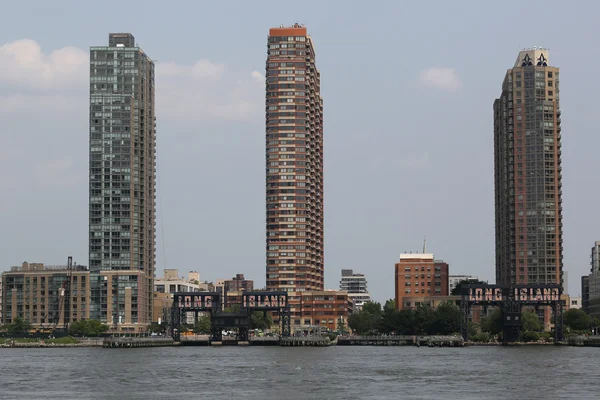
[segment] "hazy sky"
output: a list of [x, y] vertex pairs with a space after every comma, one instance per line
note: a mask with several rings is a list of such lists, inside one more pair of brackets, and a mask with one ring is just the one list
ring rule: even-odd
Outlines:
[[386, 2], [308, 1], [298, 2], [168, 1], [123, 2], [106, 0], [91, 8], [86, 1], [51, 1], [3, 3], [0, 35], [0, 271], [25, 261], [64, 264], [69, 254], [79, 263], [88, 265], [88, 71], [89, 45], [108, 45], [108, 32], [132, 32], [145, 52], [157, 62], [156, 86], [158, 151], [157, 277], [165, 267], [200, 271], [201, 278], [212, 281], [243, 273], [261, 287], [265, 280], [265, 208], [264, 71], [268, 28], [296, 22], [305, 24], [314, 40], [324, 102], [325, 172], [325, 287], [337, 289], [342, 267], [365, 273], [376, 301], [393, 297], [394, 264], [401, 252], [421, 250], [424, 235], [429, 251], [450, 264], [451, 274], [468, 273], [494, 281], [493, 101], [500, 93], [504, 74], [513, 64], [520, 48], [538, 46], [550, 47], [550, 63], [560, 67], [563, 147], [564, 259], [571, 294], [580, 294], [580, 276], [589, 270], [590, 247], [600, 238], [598, 205], [598, 128], [593, 122], [600, 82], [594, 74], [600, 61], [594, 44], [600, 33], [597, 17], [600, 10], [596, 2], [522, 1]]

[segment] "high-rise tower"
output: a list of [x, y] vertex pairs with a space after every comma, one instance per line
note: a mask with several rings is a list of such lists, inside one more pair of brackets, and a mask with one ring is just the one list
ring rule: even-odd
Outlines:
[[155, 262], [155, 189], [156, 149], [154, 82], [154, 63], [135, 43], [133, 35], [126, 33], [110, 33], [108, 46], [90, 47], [90, 124], [89, 259], [91, 294], [90, 317], [101, 321], [116, 329], [141, 330], [152, 320], [152, 299]]
[[315, 63], [315, 50], [313, 42], [305, 27], [296, 24], [291, 27], [272, 28], [269, 33], [266, 69], [266, 226], [267, 235], [266, 240], [267, 253], [266, 280], [268, 289], [294, 292], [324, 290], [324, 256], [323, 201], [323, 102], [320, 95], [320, 75]]
[[504, 79], [501, 97], [494, 102], [495, 201], [496, 251], [496, 282], [503, 284], [562, 283], [563, 271], [561, 153], [561, 114], [559, 106], [559, 68], [550, 66], [548, 49], [535, 48], [521, 51], [518, 56], [513, 68], [508, 70]]

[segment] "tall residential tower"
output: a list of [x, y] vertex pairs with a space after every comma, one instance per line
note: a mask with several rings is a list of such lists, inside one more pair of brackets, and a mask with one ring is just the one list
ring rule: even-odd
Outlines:
[[135, 43], [133, 35], [126, 33], [110, 33], [108, 46], [90, 47], [90, 96], [89, 247], [89, 261], [91, 288], [90, 317], [108, 324], [118, 330], [141, 330], [152, 321], [152, 299], [155, 262], [155, 193], [156, 147], [154, 84], [154, 63]]
[[313, 42], [305, 27], [296, 24], [291, 27], [270, 28], [268, 40], [268, 56], [266, 64], [266, 233], [267, 258], [266, 273], [267, 289], [296, 292], [324, 290], [324, 266], [323, 191], [323, 102], [320, 95], [320, 75], [315, 63], [315, 50]]
[[512, 69], [507, 70], [502, 87], [502, 94], [494, 103], [495, 202], [496, 252], [496, 283], [503, 284], [563, 283], [563, 270], [561, 154], [561, 114], [559, 106], [559, 69], [550, 65], [548, 49], [535, 48], [521, 51]]

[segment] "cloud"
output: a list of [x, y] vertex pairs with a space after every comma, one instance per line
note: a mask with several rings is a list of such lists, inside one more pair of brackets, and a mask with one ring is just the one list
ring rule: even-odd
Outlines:
[[219, 80], [223, 75], [226, 67], [222, 64], [215, 64], [208, 60], [200, 60], [190, 66], [184, 66], [171, 62], [162, 64], [162, 63], [157, 64], [156, 71], [157, 79], [161, 77], [180, 77], [211, 80]]
[[264, 107], [264, 88], [254, 84], [258, 73], [263, 83], [265, 78], [256, 71], [250, 73], [250, 78], [241, 76], [238, 71], [228, 71], [223, 64], [218, 64], [205, 60], [201, 60], [191, 65], [182, 65], [172, 62], [164, 64], [157, 64], [156, 97], [157, 118], [181, 121], [236, 121], [261, 120]]
[[[39, 43], [28, 38], [0, 45], [0, 119], [9, 119], [19, 112], [61, 119], [86, 115], [89, 95], [89, 52], [69, 46], [45, 53]], [[158, 119], [185, 122], [232, 120], [238, 121], [261, 120], [264, 108], [264, 88], [256, 85], [256, 81], [264, 82], [264, 76], [257, 71], [253, 71], [249, 77], [242, 71], [230, 70], [224, 65], [203, 58], [190, 64], [183, 64], [175, 62], [156, 63], [156, 107]]]
[[252, 71], [250, 75], [251, 75], [251, 77], [258, 81], [263, 83], [265, 82], [265, 78], [264, 75], [259, 72], [255, 70], [256, 71]]
[[43, 53], [40, 44], [27, 38], [2, 45], [0, 49], [0, 84], [17, 89], [32, 89], [38, 91], [50, 90], [81, 89], [86, 90], [89, 59], [89, 53], [74, 47], [64, 47], [47, 54]]
[[422, 85], [447, 91], [455, 91], [461, 86], [460, 80], [456, 72], [453, 68], [441, 68], [431, 67], [420, 72], [419, 81]]

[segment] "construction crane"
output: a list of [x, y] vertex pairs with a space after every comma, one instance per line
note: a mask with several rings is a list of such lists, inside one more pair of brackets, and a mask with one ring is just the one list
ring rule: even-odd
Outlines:
[[64, 329], [67, 333], [69, 325], [71, 313], [71, 287], [73, 267], [72, 256], [69, 255], [67, 265], [67, 275], [66, 280], [63, 284], [62, 291], [62, 302], [64, 306], [63, 313], [63, 317]]
[[66, 279], [56, 286], [52, 285], [52, 281], [49, 282], [49, 286], [50, 302], [46, 311], [40, 315], [43, 322], [46, 318], [47, 320], [48, 328], [44, 327], [44, 323], [40, 323], [40, 329], [44, 330], [50, 328], [53, 330], [56, 329], [59, 323], [61, 310], [63, 313], [63, 330], [68, 331], [71, 313], [71, 292], [72, 274], [74, 265], [72, 261], [72, 256], [68, 256]]

